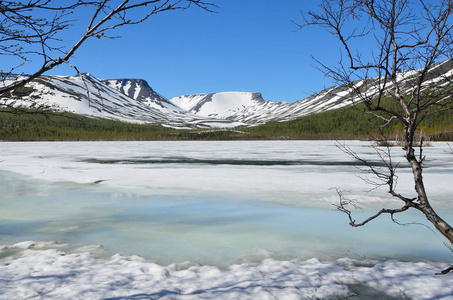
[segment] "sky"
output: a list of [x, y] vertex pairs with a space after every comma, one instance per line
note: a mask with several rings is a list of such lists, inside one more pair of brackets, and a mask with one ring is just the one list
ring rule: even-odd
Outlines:
[[[216, 13], [210, 13], [196, 7], [183, 11], [170, 11], [153, 16], [142, 24], [124, 27], [114, 33], [123, 37], [119, 39], [90, 39], [77, 51], [71, 62], [81, 72], [85, 72], [102, 79], [131, 78], [145, 79], [154, 90], [167, 98], [190, 94], [230, 91], [241, 91], [260, 92], [265, 100], [292, 102], [303, 99], [333, 84], [316, 68], [312, 55], [321, 60], [328, 62], [338, 56], [339, 48], [332, 36], [319, 28], [311, 27], [300, 30], [292, 21], [301, 21], [301, 11], [307, 11], [315, 8], [320, 1], [281, 0], [264, 0], [260, 1], [244, 0], [212, 0], [218, 6]], [[57, 68], [48, 73], [54, 75], [75, 75], [76, 71], [66, 66]], [[76, 28], [83, 29], [87, 27], [81, 15]], [[77, 35], [76, 30], [72, 30], [72, 38], [76, 39]]]

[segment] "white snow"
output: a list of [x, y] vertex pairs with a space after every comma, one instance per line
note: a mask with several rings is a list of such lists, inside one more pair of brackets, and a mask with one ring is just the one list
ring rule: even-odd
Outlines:
[[225, 119], [247, 108], [256, 106], [260, 102], [253, 98], [255, 93], [247, 92], [218, 92], [220, 93], [182, 96], [170, 99], [170, 101], [179, 106], [200, 116]]
[[196, 299], [333, 299], [355, 296], [373, 298], [395, 297], [405, 299], [453, 299], [453, 276], [436, 276], [432, 274], [448, 265], [438, 263], [387, 261], [340, 259], [329, 262], [323, 262], [316, 259], [284, 261], [267, 259], [257, 264], [244, 263], [232, 265], [225, 269], [212, 266], [198, 266], [188, 262], [163, 266], [148, 261], [136, 256], [115, 255], [107, 259], [97, 259], [88, 253], [68, 254], [54, 249], [42, 250], [31, 247], [10, 257], [0, 260], [0, 294], [2, 299]]
[[181, 96], [170, 99], [171, 102], [180, 107], [188, 111], [192, 110], [199, 102], [200, 101], [204, 99], [208, 94], [194, 94], [196, 95]]
[[352, 91], [342, 91], [332, 96], [330, 90], [327, 90], [314, 97], [310, 97], [293, 103], [267, 101], [253, 98], [256, 93], [246, 92], [223, 92], [211, 94], [202, 94], [181, 96], [170, 99], [171, 102], [191, 112], [200, 116], [224, 119], [236, 120], [249, 125], [255, 125], [264, 123], [273, 120], [279, 120], [281, 121], [290, 120], [313, 113], [342, 107], [351, 104], [351, 101], [337, 101], [342, 97], [346, 96]]
[[202, 108], [199, 113], [202, 115], [221, 118], [225, 118], [236, 112], [237, 112], [244, 108], [255, 104], [256, 101], [252, 101], [252, 93], [240, 92], [221, 92], [213, 95], [211, 102], [207, 102]]

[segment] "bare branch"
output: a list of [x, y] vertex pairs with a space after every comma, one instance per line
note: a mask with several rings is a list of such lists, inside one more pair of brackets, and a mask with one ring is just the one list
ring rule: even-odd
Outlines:
[[[366, 175], [361, 178], [374, 188], [385, 186], [393, 197], [401, 200], [403, 205], [399, 208], [393, 209], [384, 208], [363, 222], [355, 223], [347, 206], [353, 202], [344, 199], [343, 195], [339, 193], [340, 203], [337, 208], [348, 215], [352, 226], [362, 226], [384, 214], [389, 214], [395, 223], [394, 215], [413, 208], [422, 212], [441, 234], [453, 244], [453, 228], [438, 215], [431, 206], [423, 181], [423, 140], [419, 140], [418, 157], [415, 153], [417, 149], [416, 133], [422, 121], [428, 116], [447, 110], [453, 109], [453, 75], [451, 71], [453, 62], [453, 0], [421, 1], [421, 11], [411, 0], [322, 0], [316, 12], [302, 13], [302, 23], [298, 25], [300, 29], [309, 26], [318, 26], [325, 29], [337, 39], [344, 52], [339, 53], [339, 63], [334, 66], [327, 66], [319, 62], [320, 69], [338, 84], [354, 89], [353, 105], [373, 117], [376, 127], [387, 144], [387, 140], [382, 133], [382, 129], [397, 122], [404, 128], [403, 149], [405, 158], [412, 170], [414, 187], [417, 194], [416, 198], [406, 197], [396, 192], [397, 172], [398, 164], [393, 164], [389, 147], [385, 150], [374, 147], [376, 155], [381, 164], [376, 164], [360, 157], [345, 145], [336, 144], [340, 149], [358, 161], [362, 165], [358, 168]], [[362, 45], [372, 45], [371, 55], [367, 47]]]
[[353, 227], [360, 227], [365, 225], [376, 219], [384, 214], [389, 214], [393, 222], [401, 225], [394, 217], [395, 214], [402, 213], [408, 210], [411, 207], [407, 205], [397, 209], [388, 209], [384, 208], [379, 211], [365, 220], [361, 222], [357, 222], [352, 215], [352, 211], [347, 206], [352, 206], [356, 209], [361, 209], [355, 203], [355, 201], [348, 199], [344, 197], [344, 192], [336, 188], [337, 195], [339, 196], [340, 202], [339, 204], [333, 204], [339, 211], [345, 213], [348, 217], [350, 222], [348, 223]]
[[[12, 91], [28, 83], [57, 66], [65, 63], [70, 65], [70, 60], [76, 51], [84, 44], [87, 39], [94, 37], [100, 38], [107, 37], [107, 33], [120, 27], [138, 24], [142, 23], [154, 15], [168, 11], [183, 10], [195, 6], [212, 13], [217, 6], [211, 3], [198, 0], [155, 0], [141, 1], [123, 0], [119, 2], [114, 0], [99, 0], [95, 1], [69, 0], [62, 5], [62, 1], [50, 0], [31, 0], [24, 3], [15, 1], [0, 1], [0, 55], [11, 55], [23, 61], [6, 71], [1, 71], [0, 75], [3, 82], [19, 68], [30, 61], [30, 56], [39, 56], [42, 60], [42, 64], [36, 71], [20, 80], [14, 80], [6, 85], [0, 86], [0, 94]], [[91, 17], [88, 22], [86, 31], [80, 36], [79, 40], [70, 47], [68, 51], [63, 51], [64, 41], [59, 37], [63, 31], [69, 28], [76, 21], [69, 18], [73, 13], [78, 12], [80, 8], [84, 8], [83, 14], [91, 10]], [[35, 17], [39, 12], [45, 16], [41, 18]]]

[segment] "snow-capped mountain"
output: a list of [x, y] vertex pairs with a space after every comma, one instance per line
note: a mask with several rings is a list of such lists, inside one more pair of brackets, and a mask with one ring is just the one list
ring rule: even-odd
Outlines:
[[185, 113], [186, 111], [177, 106], [164, 97], [153, 90], [145, 80], [141, 79], [111, 79], [107, 80], [100, 80], [105, 84], [119, 91], [123, 94], [142, 103], [159, 110], [164, 110], [177, 111]]
[[291, 104], [284, 102], [265, 101], [260, 93], [246, 92], [225, 92], [210, 94], [202, 94], [182, 96], [170, 99], [170, 101], [191, 112], [200, 116], [220, 118], [240, 122], [251, 125], [260, 124], [270, 121], [287, 121], [307, 115], [341, 107], [350, 104], [346, 99], [350, 94], [347, 89], [343, 88], [333, 87], [322, 92]]
[[[182, 96], [170, 99], [170, 101], [187, 110], [199, 116], [220, 118], [252, 125], [261, 124], [271, 121], [286, 121], [312, 114], [338, 108], [360, 102], [362, 99], [357, 95], [356, 91], [360, 89], [362, 98], [365, 94], [373, 98], [381, 88], [378, 78], [372, 78], [355, 82], [348, 85], [330, 87], [320, 92], [302, 100], [297, 101], [293, 103], [264, 101], [260, 93], [238, 92], [226, 92], [211, 94], [202, 94]], [[451, 84], [451, 78], [453, 75], [453, 61], [449, 60], [436, 65], [430, 70], [428, 84], [435, 83], [439, 83], [439, 85]], [[410, 93], [415, 85], [413, 81], [417, 79], [418, 70], [398, 74], [397, 80], [401, 83], [402, 93]], [[388, 83], [386, 85], [387, 92], [391, 89], [392, 84]], [[450, 77], [450, 82], [444, 79]]]
[[[114, 119], [129, 122], [162, 124], [173, 127], [184, 128], [234, 127], [244, 125], [254, 125], [261, 124], [271, 121], [287, 121], [308, 115], [342, 107], [360, 101], [355, 92], [357, 88], [371, 96], [380, 89], [379, 80], [375, 78], [355, 82], [350, 85], [329, 88], [307, 98], [293, 103], [265, 101], [260, 93], [252, 92], [226, 92], [180, 96], [169, 100], [153, 90], [145, 80], [139, 79], [112, 79], [108, 80], [98, 79], [88, 74], [81, 74], [77, 76], [42, 76], [28, 84], [21, 92], [21, 99], [14, 98], [14, 92], [10, 95], [0, 95], [1, 102], [19, 105], [28, 105], [34, 104], [51, 106], [56, 109], [90, 116]], [[446, 84], [450, 84], [453, 76], [453, 60], [437, 64], [429, 73], [430, 81], [441, 87]], [[398, 79], [402, 82], [403, 92], [409, 93], [414, 85], [410, 82], [414, 80], [418, 71], [411, 71], [399, 74]], [[451, 81], [444, 81], [445, 77], [449, 77]], [[10, 78], [2, 84], [8, 84], [8, 80], [15, 80]]]
[[[2, 95], [2, 101], [24, 106], [37, 105], [44, 105], [60, 111], [66, 111], [89, 116], [113, 119], [127, 122], [164, 124], [168, 126], [182, 128], [205, 127], [236, 127], [244, 124], [228, 120], [208, 118], [199, 116], [191, 113], [170, 102], [165, 98], [152, 90], [150, 86], [143, 80], [128, 79], [118, 80], [100, 80], [88, 74], [80, 74], [80, 76], [41, 76], [25, 86], [31, 91], [20, 99]], [[7, 79], [4, 84], [9, 84]]]
[[265, 102], [260, 93], [248, 92], [222, 92], [218, 93], [202, 94], [182, 96], [170, 99], [170, 101], [174, 103], [188, 111], [202, 116], [209, 117], [226, 119], [235, 114], [239, 113], [245, 109], [259, 105], [261, 103]]

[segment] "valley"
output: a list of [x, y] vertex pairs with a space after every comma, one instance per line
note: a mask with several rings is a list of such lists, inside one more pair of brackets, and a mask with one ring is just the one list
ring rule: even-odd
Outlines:
[[[99, 79], [90, 74], [80, 74], [76, 76], [42, 76], [8, 95], [1, 95], [0, 125], [2, 129], [0, 139], [20, 141], [33, 140], [247, 140], [270, 139], [374, 139], [377, 134], [376, 128], [381, 125], [377, 116], [364, 113], [365, 108], [361, 102], [360, 96], [366, 95], [372, 97], [376, 92], [377, 79], [373, 78], [343, 86], [328, 88], [305, 99], [290, 103], [265, 100], [260, 92], [223, 92], [180, 96], [168, 99], [157, 92], [143, 79]], [[448, 110], [437, 113], [435, 118], [430, 115], [422, 121], [419, 132], [428, 141], [453, 140], [453, 111]], [[453, 73], [453, 61], [444, 61], [433, 68], [430, 80], [440, 87], [450, 87], [449, 79]], [[399, 74], [399, 78], [404, 93], [410, 96], [416, 71]], [[387, 126], [383, 133], [393, 139], [402, 134], [400, 126], [395, 121]], [[383, 100], [389, 108], [395, 109], [391, 98]], [[20, 78], [12, 76], [3, 83]], [[388, 85], [389, 93], [392, 85]]]

